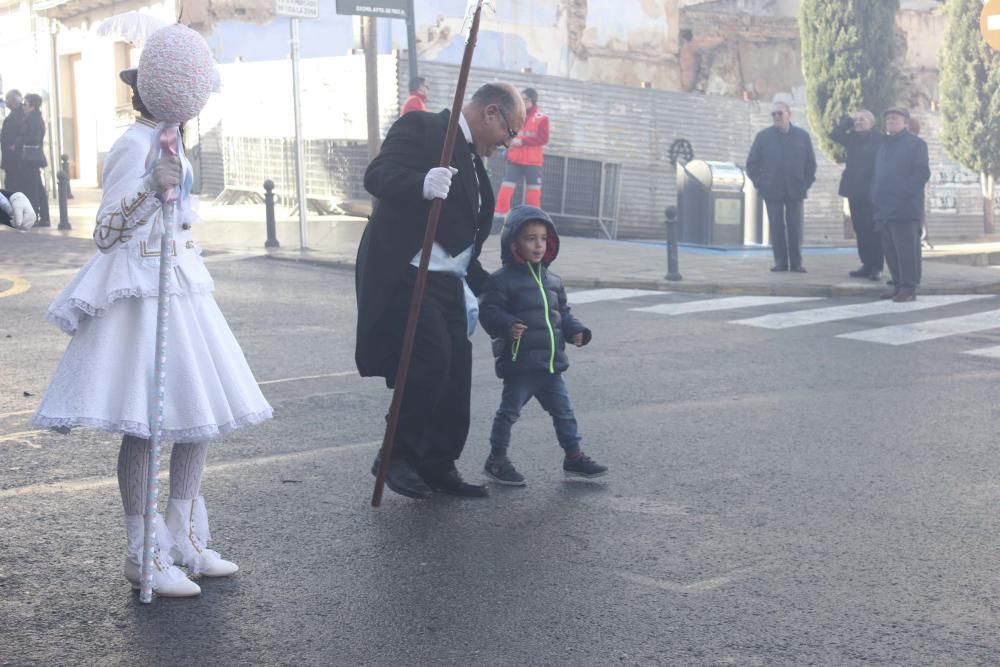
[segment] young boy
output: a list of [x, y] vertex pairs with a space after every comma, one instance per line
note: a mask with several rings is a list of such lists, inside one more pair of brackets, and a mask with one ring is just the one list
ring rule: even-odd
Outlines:
[[566, 340], [580, 347], [590, 342], [592, 333], [570, 312], [562, 280], [547, 268], [558, 254], [559, 242], [552, 220], [543, 210], [531, 206], [517, 206], [508, 213], [501, 234], [501, 256], [503, 267], [491, 275], [480, 304], [480, 322], [493, 340], [497, 376], [504, 380], [501, 404], [495, 416], [490, 439], [491, 451], [485, 465], [485, 472], [493, 480], [505, 485], [524, 486], [526, 481], [506, 456], [512, 429], [524, 405], [534, 396], [552, 417], [559, 443], [566, 453], [563, 468], [567, 474], [585, 477], [596, 477], [607, 473], [607, 468], [596, 463], [581, 451], [576, 421], [562, 375], [569, 365], [565, 350]]

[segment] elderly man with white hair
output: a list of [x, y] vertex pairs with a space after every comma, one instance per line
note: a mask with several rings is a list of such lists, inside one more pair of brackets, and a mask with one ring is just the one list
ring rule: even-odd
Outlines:
[[859, 269], [849, 272], [850, 277], [865, 278], [875, 281], [881, 280], [884, 260], [881, 238], [875, 227], [873, 216], [873, 205], [870, 196], [875, 164], [875, 157], [883, 137], [875, 128], [875, 117], [870, 111], [862, 109], [849, 116], [845, 116], [830, 135], [831, 139], [846, 148], [845, 168], [839, 185], [839, 195], [847, 199], [853, 228], [855, 232], [858, 252], [862, 264]]

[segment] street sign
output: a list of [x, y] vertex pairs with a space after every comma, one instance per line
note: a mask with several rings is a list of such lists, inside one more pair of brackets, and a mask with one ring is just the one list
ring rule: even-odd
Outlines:
[[319, 0], [275, 0], [275, 14], [279, 16], [313, 19], [319, 18]]
[[344, 15], [360, 15], [381, 17], [397, 19], [406, 19], [409, 0], [336, 0], [336, 13]]
[[983, 37], [989, 46], [996, 50], [1000, 50], [1000, 0], [990, 0], [984, 4], [980, 19], [980, 26]]

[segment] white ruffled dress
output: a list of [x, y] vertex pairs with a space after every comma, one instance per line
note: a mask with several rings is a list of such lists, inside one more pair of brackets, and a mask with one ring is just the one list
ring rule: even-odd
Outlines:
[[[47, 318], [72, 337], [31, 423], [64, 431], [74, 427], [90, 427], [148, 438], [150, 402], [153, 387], [160, 242], [163, 228], [159, 202], [143, 185], [144, 164], [156, 128], [140, 121], [129, 128], [108, 153], [104, 174], [104, 193], [94, 236], [100, 251], [81, 270], [50, 306]], [[271, 418], [272, 409], [263, 396], [241, 350], [212, 295], [214, 285], [189, 230], [195, 214], [188, 210], [177, 213], [182, 220], [175, 230], [172, 285], [167, 342], [164, 429], [164, 441], [201, 441]]]

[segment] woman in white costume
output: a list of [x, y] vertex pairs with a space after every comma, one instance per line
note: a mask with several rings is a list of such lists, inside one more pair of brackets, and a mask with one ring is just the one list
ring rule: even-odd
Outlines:
[[[137, 70], [126, 70], [119, 76], [133, 88], [133, 105], [141, 116], [115, 143], [106, 159], [103, 175], [104, 190], [93, 239], [99, 250], [49, 307], [48, 319], [73, 337], [31, 422], [65, 432], [74, 427], [91, 427], [124, 434], [118, 458], [118, 480], [124, 507], [127, 536], [125, 575], [134, 588], [139, 589], [149, 449], [149, 397], [153, 389], [160, 239], [162, 232], [161, 197], [177, 188], [184, 176], [180, 157], [167, 155], [147, 173], [145, 165], [157, 124], [138, 95]], [[170, 463], [170, 492], [165, 521], [157, 515], [157, 542], [153, 565], [153, 590], [162, 597], [199, 595], [201, 589], [177, 567], [185, 567], [192, 575], [225, 576], [235, 573], [239, 567], [206, 547], [210, 539], [205, 502], [199, 491], [210, 438], [271, 418], [272, 410], [263, 396], [239, 346], [212, 296], [213, 283], [189, 231], [196, 214], [183, 205], [174, 217], [183, 222], [175, 229], [163, 440], [173, 442]]]

